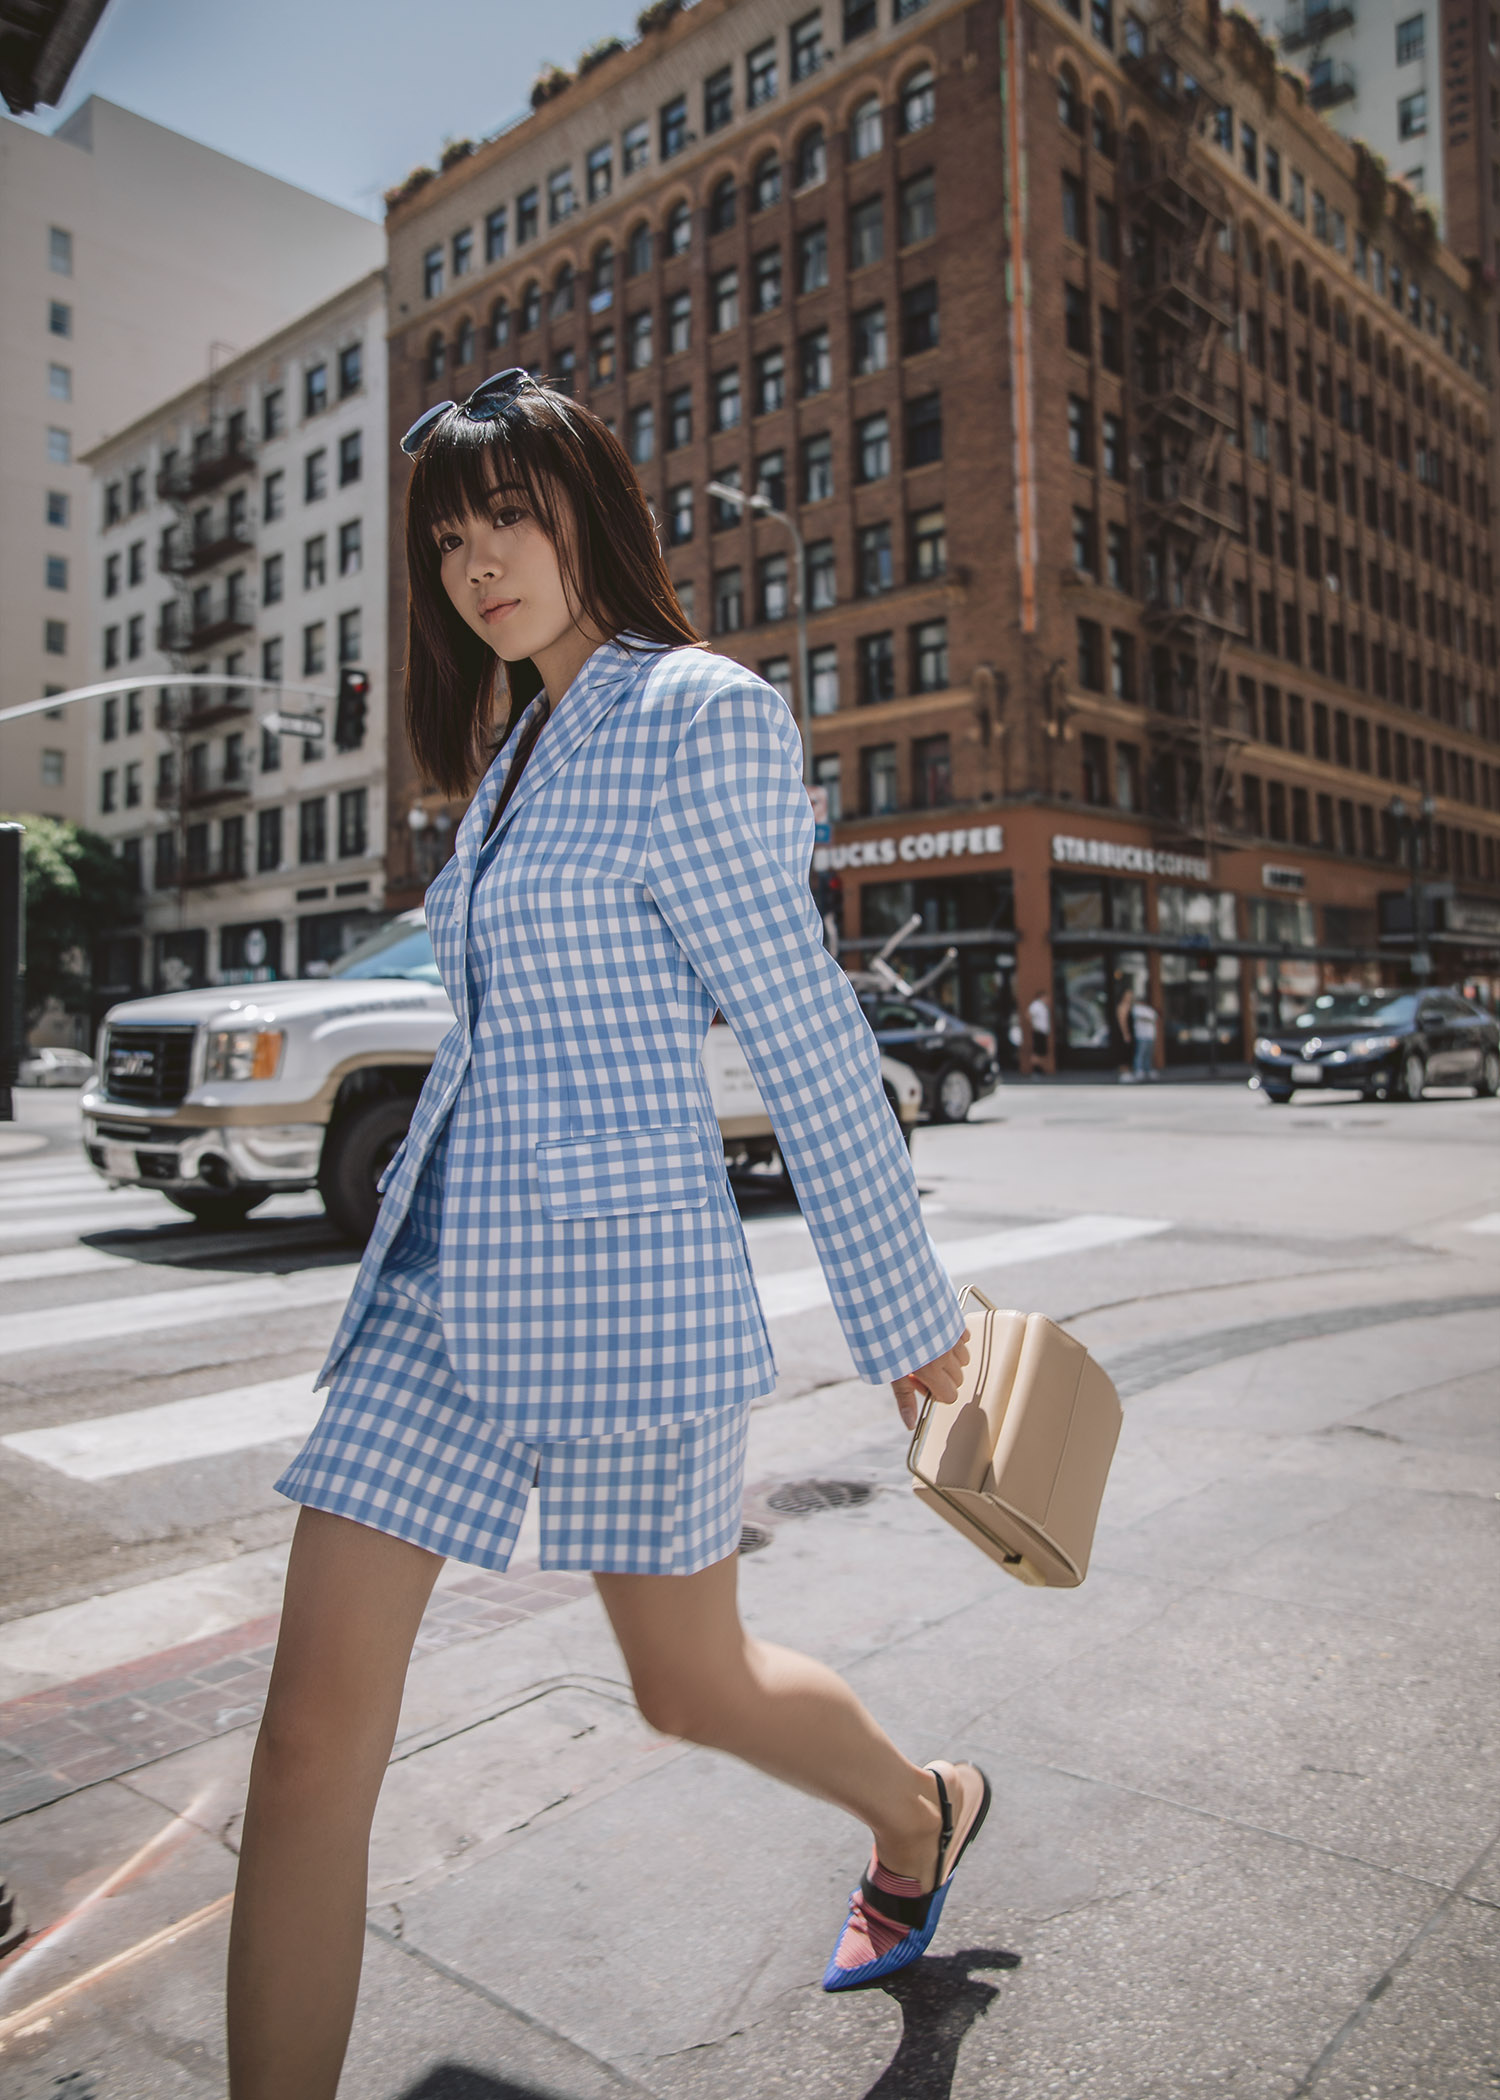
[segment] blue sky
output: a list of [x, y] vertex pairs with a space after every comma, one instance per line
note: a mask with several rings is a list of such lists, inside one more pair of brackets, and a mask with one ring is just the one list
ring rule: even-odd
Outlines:
[[417, 164], [434, 162], [446, 138], [484, 136], [526, 108], [532, 79], [546, 60], [570, 67], [583, 46], [606, 33], [630, 36], [640, 0], [551, 0], [544, 6], [494, 0], [250, 0], [112, 0], [58, 107], [22, 120], [49, 131], [91, 92], [370, 217], [382, 215], [381, 193]]

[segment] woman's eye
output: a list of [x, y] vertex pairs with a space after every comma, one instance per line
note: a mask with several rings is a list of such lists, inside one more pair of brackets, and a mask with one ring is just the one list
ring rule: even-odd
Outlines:
[[445, 556], [461, 545], [461, 537], [455, 534], [438, 534], [436, 545], [441, 556]]
[[503, 506], [495, 514], [493, 523], [502, 527], [512, 527], [522, 522], [525, 516], [524, 510], [514, 506]]

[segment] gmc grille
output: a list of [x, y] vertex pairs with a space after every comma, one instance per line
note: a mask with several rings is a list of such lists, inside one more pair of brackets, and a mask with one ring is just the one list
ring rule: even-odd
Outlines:
[[178, 1105], [188, 1092], [195, 1027], [174, 1027], [111, 1026], [103, 1065], [105, 1098], [138, 1106], [167, 1107]]

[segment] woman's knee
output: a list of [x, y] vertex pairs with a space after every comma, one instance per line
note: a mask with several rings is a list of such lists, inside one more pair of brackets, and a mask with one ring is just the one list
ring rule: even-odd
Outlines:
[[723, 1747], [737, 1738], [738, 1720], [752, 1685], [742, 1654], [708, 1668], [695, 1667], [691, 1661], [636, 1667], [632, 1672], [632, 1684], [638, 1708], [648, 1725], [660, 1733], [707, 1747]]

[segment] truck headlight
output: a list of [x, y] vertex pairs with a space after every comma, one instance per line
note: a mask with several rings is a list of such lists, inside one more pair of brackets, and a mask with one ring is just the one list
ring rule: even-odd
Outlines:
[[274, 1079], [278, 1071], [285, 1043], [284, 1031], [248, 1028], [209, 1031], [204, 1077], [206, 1081], [239, 1082]]

